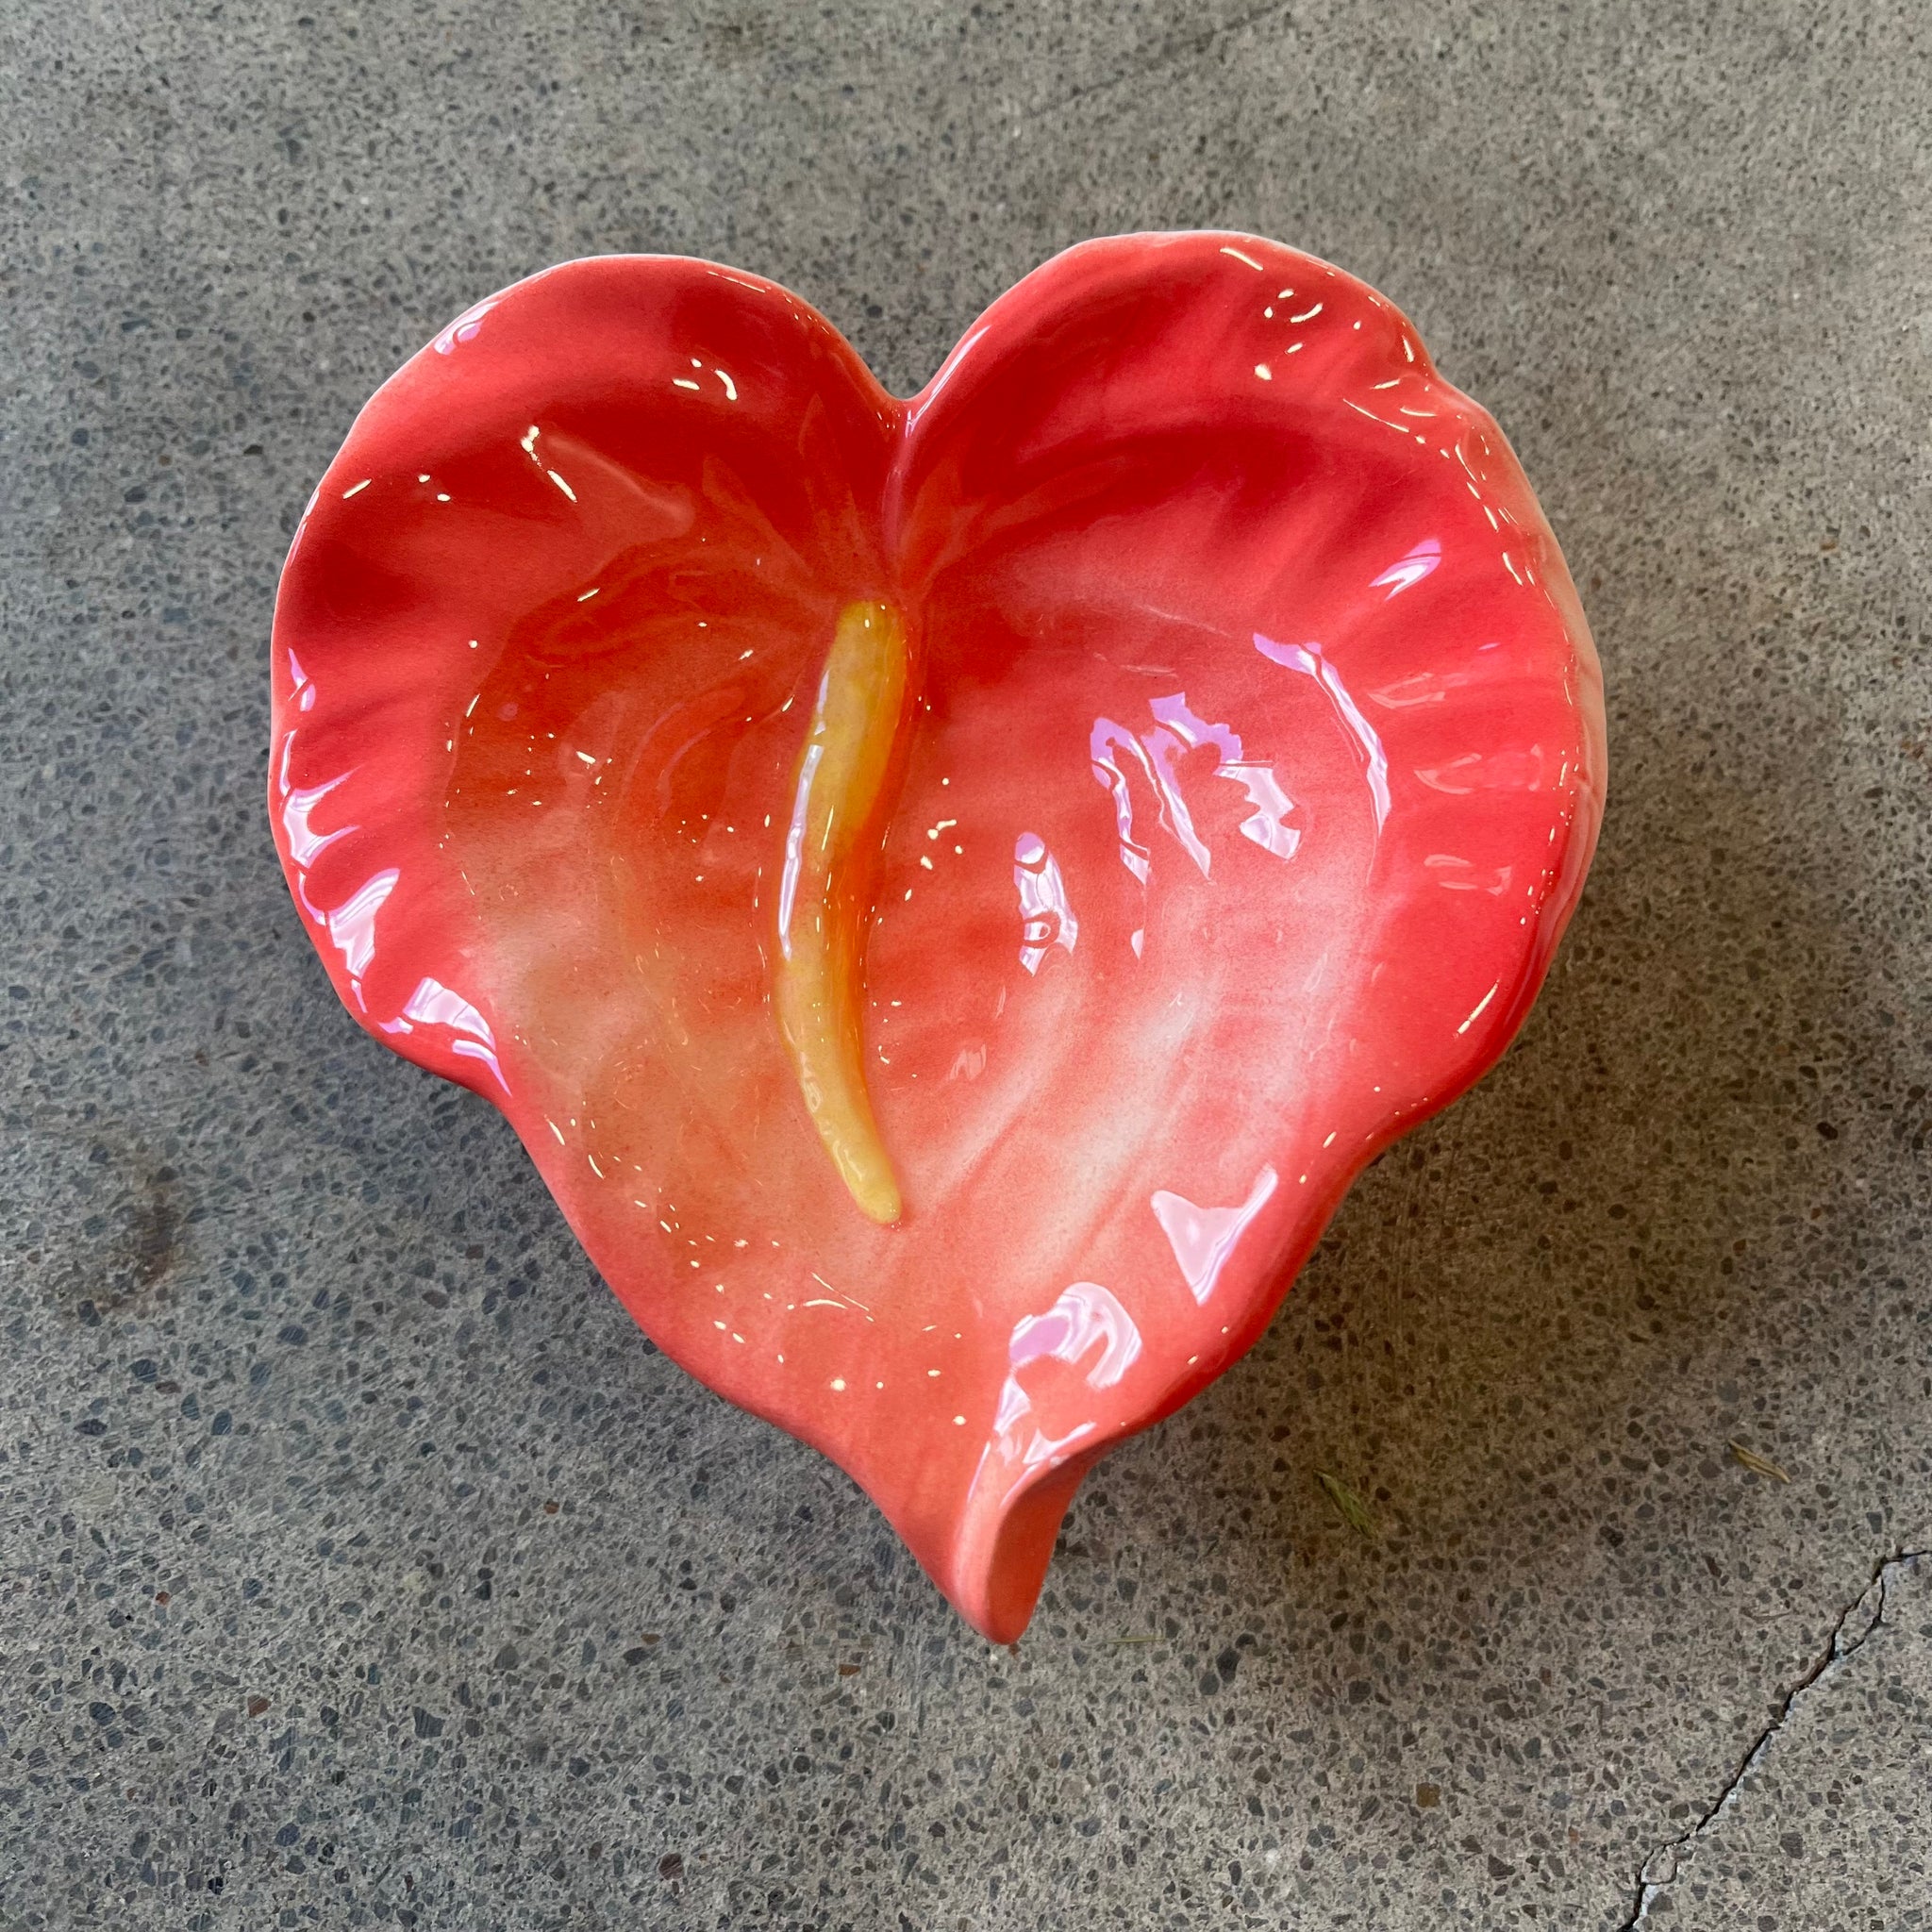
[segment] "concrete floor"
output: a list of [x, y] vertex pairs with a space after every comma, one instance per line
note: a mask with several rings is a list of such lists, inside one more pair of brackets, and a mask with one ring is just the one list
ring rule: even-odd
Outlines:
[[[1932, 833], [1932, 251], [1925, 9], [1801, 4], [1402, 8], [1359, 0], [1022, 5], [164, 5], [25, 0], [0, 25], [5, 458], [0, 470], [0, 1928], [1268, 1926], [1905, 1927], [1931, 1920], [1932, 1259], [1926, 1255]], [[1238, 1371], [1089, 1481], [1026, 1642], [995, 1652], [958, 1623], [843, 1477], [671, 1370], [603, 1291], [495, 1114], [376, 1049], [338, 1010], [285, 899], [261, 812], [271, 595], [292, 520], [361, 400], [401, 358], [475, 296], [561, 257], [631, 248], [722, 257], [789, 282], [829, 312], [894, 387], [916, 387], [986, 301], [1062, 243], [1121, 228], [1254, 228], [1324, 254], [1386, 289], [1513, 437], [1585, 591], [1609, 679], [1613, 796], [1591, 893], [1534, 1021], [1491, 1079], [1364, 1179], [1268, 1336]], [[1371, 1498], [1378, 1534], [1350, 1529], [1315, 1484], [1326, 1468]]]

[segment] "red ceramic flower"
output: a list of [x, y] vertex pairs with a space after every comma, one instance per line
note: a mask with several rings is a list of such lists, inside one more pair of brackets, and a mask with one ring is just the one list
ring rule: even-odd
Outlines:
[[564, 265], [475, 307], [378, 391], [315, 494], [286, 565], [275, 619], [271, 816], [299, 909], [345, 1004], [395, 1051], [491, 1098], [509, 1118], [599, 1268], [658, 1344], [715, 1390], [818, 1446], [862, 1483], [964, 1616], [1001, 1641], [1024, 1626], [1072, 1491], [1106, 1449], [1178, 1407], [1250, 1346], [1355, 1174], [1495, 1061], [1524, 1016], [1580, 891], [1602, 809], [1604, 748], [1599, 671], [1570, 578], [1521, 471], [1491, 419], [1439, 376], [1402, 314], [1341, 271], [1253, 237], [1189, 234], [1099, 241], [1059, 257], [997, 301], [910, 403], [886, 395], [827, 322], [773, 283], [696, 260], [618, 258]]

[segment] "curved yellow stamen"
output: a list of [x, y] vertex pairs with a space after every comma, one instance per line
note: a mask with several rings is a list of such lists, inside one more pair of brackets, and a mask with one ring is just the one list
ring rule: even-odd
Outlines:
[[880, 840], [884, 794], [908, 679], [909, 649], [899, 613], [884, 603], [856, 601], [841, 611], [797, 771], [776, 908], [777, 952], [772, 991], [779, 1027], [818, 1134], [860, 1209], [874, 1222], [891, 1224], [901, 1216], [901, 1195], [872, 1111], [864, 1077], [862, 1007], [865, 930], [871, 912], [870, 872]]

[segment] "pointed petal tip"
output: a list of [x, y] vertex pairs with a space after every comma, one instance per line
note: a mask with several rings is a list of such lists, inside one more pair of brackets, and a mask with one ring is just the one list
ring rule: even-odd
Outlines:
[[995, 1498], [970, 1499], [946, 1563], [934, 1572], [943, 1592], [967, 1623], [992, 1643], [1016, 1644], [1027, 1627], [1040, 1597], [1064, 1515], [1098, 1453], [1074, 1458]]

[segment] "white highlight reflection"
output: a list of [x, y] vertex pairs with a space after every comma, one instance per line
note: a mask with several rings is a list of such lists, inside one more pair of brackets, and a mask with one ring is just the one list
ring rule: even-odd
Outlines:
[[1014, 1326], [1008, 1345], [1009, 1372], [1004, 1383], [994, 1423], [995, 1435], [1004, 1453], [1028, 1469], [1061, 1459], [1067, 1447], [1094, 1430], [1092, 1420], [1081, 1423], [1060, 1438], [1045, 1436], [1028, 1394], [1018, 1379], [1021, 1369], [1037, 1362], [1052, 1359], [1075, 1368], [1098, 1346], [1101, 1354], [1083, 1379], [1096, 1392], [1115, 1386], [1141, 1353], [1141, 1337], [1127, 1311], [1108, 1290], [1097, 1283], [1078, 1282], [1064, 1291], [1045, 1314], [1024, 1317]]
[[[825, 750], [822, 741], [808, 745], [800, 771], [791, 817], [787, 831], [777, 911], [777, 930], [782, 956], [788, 960], [791, 958], [791, 922], [803, 858], [803, 846], [808, 823], [812, 781]], [[820, 704], [824, 702], [824, 689], [822, 683]]]
[[[281, 818], [291, 858], [297, 867], [306, 871], [327, 847], [358, 827], [345, 824], [326, 833], [317, 833], [310, 824], [310, 816], [323, 800], [347, 780], [350, 774], [342, 774], [320, 786], [305, 790], [289, 788], [284, 780]], [[293, 745], [292, 732], [285, 743]]]
[[1465, 1020], [1457, 1027], [1457, 1035], [1465, 1034], [1491, 1004], [1500, 987], [1500, 981], [1491, 987]]
[[1203, 1208], [1180, 1194], [1167, 1191], [1154, 1192], [1150, 1204], [1164, 1231], [1197, 1305], [1205, 1306], [1243, 1232], [1275, 1191], [1278, 1176], [1271, 1165], [1261, 1169], [1243, 1204], [1226, 1208]]
[[374, 959], [375, 918], [399, 879], [399, 870], [391, 867], [372, 875], [338, 907], [326, 912], [325, 921], [330, 939], [341, 954], [358, 998], [361, 1000], [360, 981]]
[[1439, 539], [1431, 537], [1421, 541], [1403, 558], [1371, 581], [1371, 588], [1388, 587], [1388, 596], [1391, 599], [1433, 573], [1441, 563], [1441, 546]]
[[473, 341], [479, 332], [482, 320], [497, 304], [499, 297], [492, 296], [482, 300], [466, 310], [448, 325], [434, 339], [433, 347], [437, 353], [446, 356], [451, 354], [457, 346]]
[[1200, 720], [1189, 709], [1184, 692], [1150, 702], [1151, 713], [1191, 748], [1210, 742], [1222, 755], [1215, 775], [1241, 785], [1255, 811], [1239, 828], [1243, 836], [1283, 860], [1291, 858], [1299, 844], [1300, 833], [1284, 823], [1294, 807], [1275, 778], [1272, 764], [1246, 759], [1241, 738], [1231, 727]]
[[1366, 776], [1374, 809], [1377, 832], [1384, 826], [1391, 808], [1388, 758], [1378, 734], [1356, 704], [1333, 663], [1324, 657], [1319, 643], [1292, 644], [1279, 642], [1257, 631], [1252, 635], [1256, 648], [1272, 661], [1313, 677], [1326, 695], [1363, 753], [1366, 764]]
[[1506, 865], [1484, 872], [1477, 869], [1473, 861], [1456, 855], [1433, 854], [1425, 857], [1423, 862], [1425, 872], [1439, 887], [1451, 891], [1481, 891], [1499, 897], [1507, 891], [1513, 877], [1514, 866]]
[[[310, 816], [322, 800], [354, 774], [353, 768], [318, 787], [299, 790], [291, 785], [290, 774], [296, 735], [292, 729], [284, 736], [276, 784], [281, 799], [281, 822], [294, 873], [293, 889], [298, 903], [306, 914], [321, 925], [327, 925], [327, 915], [313, 904], [308, 892], [308, 872], [315, 858], [337, 840], [358, 829], [355, 824], [346, 824], [328, 834], [317, 833], [310, 824]], [[317, 690], [291, 651], [288, 662], [298, 707], [305, 711], [312, 708]]]
[[498, 1061], [492, 1029], [476, 1008], [458, 993], [427, 975], [420, 981], [395, 1021], [383, 1024], [383, 1030], [390, 1033], [413, 1031], [415, 1024], [442, 1025], [459, 1036], [449, 1044], [455, 1055], [476, 1059], [487, 1065], [507, 1095], [511, 1091]]
[[[343, 958], [357, 1005], [367, 1011], [362, 984], [375, 955], [375, 919], [399, 881], [399, 869], [390, 868], [375, 873], [332, 910], [319, 910], [308, 898], [308, 874], [317, 858], [334, 843], [359, 829], [353, 823], [321, 833], [310, 823], [319, 805], [355, 775], [355, 767], [313, 788], [294, 788], [290, 776], [296, 734], [292, 729], [284, 736], [276, 776], [281, 824], [294, 876], [295, 896], [306, 912], [324, 927]], [[391, 1036], [412, 1032], [418, 1024], [446, 1027], [455, 1037], [449, 1043], [451, 1053], [485, 1063], [507, 1096], [511, 1090], [499, 1063], [492, 1028], [474, 1004], [431, 976], [422, 978], [395, 1019], [376, 1023], [381, 1031]], [[304, 712], [312, 708], [317, 690], [291, 650], [287, 660], [293, 694]]]
[[1097, 779], [1111, 791], [1123, 864], [1144, 888], [1149, 878], [1152, 851], [1133, 837], [1133, 807], [1127, 774], [1116, 755], [1129, 753], [1153, 791], [1157, 786], [1145, 749], [1128, 729], [1108, 718], [1097, 719], [1090, 735], [1090, 754]]
[[[1151, 762], [1161, 808], [1161, 822], [1182, 846], [1204, 877], [1210, 874], [1211, 855], [1193, 825], [1191, 815], [1178, 786], [1177, 761], [1190, 743], [1165, 728], [1158, 728], [1141, 738]], [[1151, 707], [1158, 717], [1160, 700]], [[1184, 695], [1179, 701], [1185, 710]]]
[[1016, 841], [1013, 877], [1018, 892], [1024, 931], [1019, 959], [1029, 974], [1037, 974], [1052, 946], [1058, 945], [1071, 956], [1078, 937], [1078, 923], [1072, 908], [1058, 863], [1039, 835], [1024, 831]]
[[1134, 811], [1130, 775], [1136, 765], [1158, 801], [1160, 824], [1180, 845], [1205, 878], [1211, 874], [1211, 852], [1198, 832], [1179, 782], [1179, 763], [1186, 752], [1210, 745], [1221, 755], [1213, 775], [1241, 785], [1254, 809], [1240, 827], [1242, 836], [1281, 860], [1292, 858], [1301, 835], [1285, 822], [1295, 808], [1267, 762], [1248, 759], [1241, 737], [1229, 724], [1204, 720], [1192, 711], [1183, 691], [1149, 701], [1156, 728], [1138, 736], [1112, 718], [1096, 719], [1089, 739], [1095, 777], [1112, 795], [1123, 863], [1145, 889], [1151, 869], [1151, 848], [1134, 837]]

